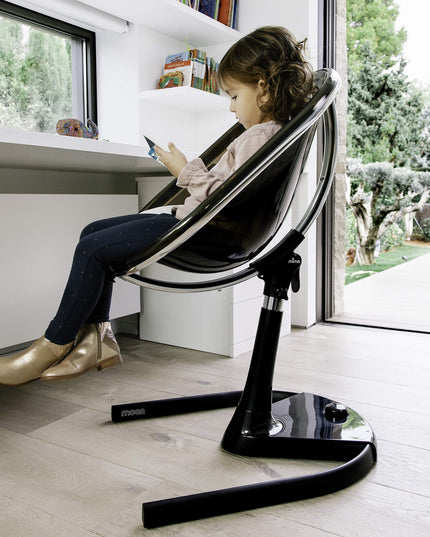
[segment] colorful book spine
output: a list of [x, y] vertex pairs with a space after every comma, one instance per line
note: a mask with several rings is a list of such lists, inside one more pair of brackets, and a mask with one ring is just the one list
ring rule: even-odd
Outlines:
[[230, 7], [233, 2], [232, 0], [220, 0], [219, 12], [218, 17], [218, 21], [224, 24], [225, 25], [229, 26], [230, 14]]
[[210, 17], [232, 28], [236, 29], [237, 25], [238, 0], [177, 0], [180, 2], [200, 12], [205, 15]]
[[[187, 86], [214, 93], [219, 93], [217, 85], [217, 78], [218, 63], [212, 58], [207, 57], [206, 51], [198, 49], [193, 49], [188, 51], [172, 54], [167, 56], [165, 61], [163, 75], [160, 80], [159, 88], [170, 87], [177, 85]], [[174, 80], [170, 80], [169, 75], [175, 76]], [[178, 72], [182, 73], [180, 81]]]
[[165, 64], [168, 64], [180, 61], [187, 61], [190, 57], [189, 50], [182, 52], [169, 55], [166, 57]]
[[232, 10], [232, 15], [229, 26], [230, 26], [234, 29], [238, 28], [237, 27], [237, 22], [238, 8], [238, 4], [239, 0], [234, 0]]
[[180, 61], [169, 63], [164, 64], [164, 75], [178, 71], [183, 73], [183, 84], [181, 85], [188, 86], [192, 86], [192, 81], [193, 67], [191, 59], [184, 61]]
[[219, 0], [200, 0], [199, 11], [204, 14], [212, 18], [217, 18], [217, 7], [219, 7]]

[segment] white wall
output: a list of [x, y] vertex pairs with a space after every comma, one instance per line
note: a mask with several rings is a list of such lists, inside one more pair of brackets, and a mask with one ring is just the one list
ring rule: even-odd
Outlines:
[[96, 49], [97, 53], [97, 81], [99, 138], [116, 142], [134, 144], [139, 144], [138, 90], [139, 86], [139, 33], [136, 27], [130, 25], [129, 33], [121, 34], [108, 31], [97, 31]]
[[[287, 28], [300, 40], [307, 38], [310, 52], [310, 58], [316, 66], [317, 50], [318, 0], [268, 0], [264, 2], [260, 0], [244, 0], [240, 3], [239, 18], [239, 31], [244, 34], [248, 33], [257, 27], [261, 26], [270, 25], [283, 26]], [[259, 12], [258, 18], [253, 14]]]
[[[136, 212], [137, 200], [135, 195], [98, 195], [14, 194], [0, 194], [0, 221], [8, 225], [0, 225], [0, 240], [2, 260], [1, 267], [0, 290], [1, 303], [0, 312], [0, 349], [39, 338], [44, 332], [57, 310], [69, 272], [75, 246], [82, 228], [91, 221], [116, 215]], [[138, 290], [122, 281], [114, 286], [111, 314], [113, 319], [139, 311], [140, 307]]]

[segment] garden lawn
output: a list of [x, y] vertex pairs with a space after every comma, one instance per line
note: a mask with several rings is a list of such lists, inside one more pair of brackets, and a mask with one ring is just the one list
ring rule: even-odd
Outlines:
[[380, 253], [379, 257], [375, 258], [375, 263], [372, 265], [357, 265], [345, 266], [345, 285], [367, 277], [377, 272], [381, 272], [388, 269], [411, 260], [420, 256], [430, 253], [430, 243], [423, 243], [423, 245], [408, 244], [404, 244], [389, 251]]

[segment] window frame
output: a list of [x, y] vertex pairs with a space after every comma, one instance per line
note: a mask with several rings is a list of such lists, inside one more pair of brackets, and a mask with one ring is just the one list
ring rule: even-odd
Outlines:
[[[333, 236], [334, 224], [335, 192], [332, 186], [325, 205], [317, 222], [317, 246], [316, 259], [317, 267], [316, 298], [316, 322], [323, 322], [332, 317], [334, 309], [333, 265], [334, 245]], [[319, 0], [319, 43], [318, 68], [336, 68], [336, 26], [337, 0]], [[321, 136], [318, 151], [322, 152]]]
[[63, 21], [17, 5], [3, 0], [0, 0], [0, 14], [10, 17], [22, 22], [34, 25], [46, 30], [54, 31], [65, 36], [82, 40], [84, 48], [82, 58], [83, 65], [82, 73], [73, 72], [72, 74], [74, 81], [78, 78], [82, 78], [83, 104], [83, 120], [91, 119], [94, 123], [98, 124], [97, 109], [97, 87], [96, 54], [96, 34], [91, 31]]

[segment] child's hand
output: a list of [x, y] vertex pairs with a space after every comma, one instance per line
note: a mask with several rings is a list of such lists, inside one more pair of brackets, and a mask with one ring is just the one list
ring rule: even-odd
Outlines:
[[168, 142], [168, 150], [164, 150], [157, 146], [154, 146], [154, 150], [161, 161], [175, 177], [178, 177], [184, 167], [187, 163], [187, 160], [184, 154], [176, 148], [176, 146], [172, 142]]

